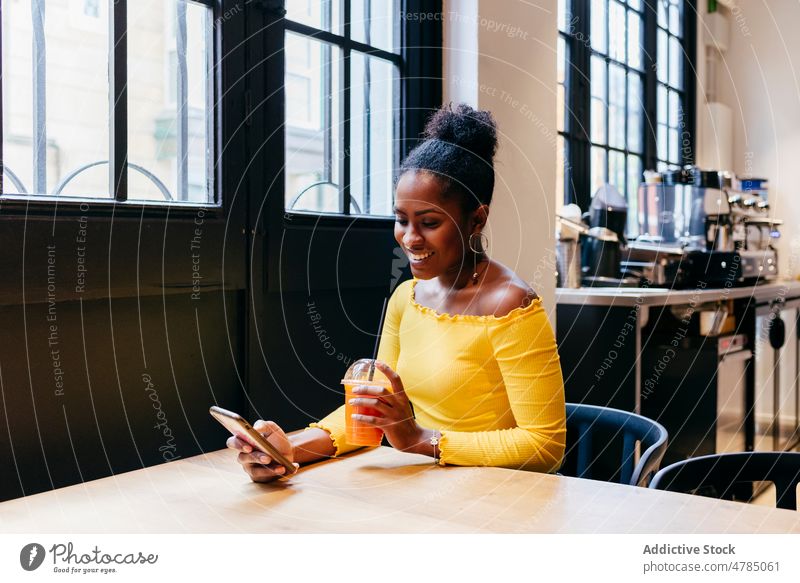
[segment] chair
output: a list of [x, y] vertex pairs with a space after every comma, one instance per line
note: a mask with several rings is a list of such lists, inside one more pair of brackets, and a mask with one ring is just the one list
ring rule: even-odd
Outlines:
[[[633, 413], [611, 408], [582, 404], [566, 403], [567, 437], [565, 458], [560, 471], [562, 475], [616, 482], [630, 485], [646, 487], [651, 477], [658, 469], [667, 447], [668, 434], [665, 428], [657, 422]], [[642, 453], [638, 463], [634, 464], [636, 442], [641, 442]], [[621, 455], [615, 455], [615, 450], [621, 450]]]
[[723, 499], [732, 497], [734, 485], [743, 482], [767, 481], [775, 484], [777, 508], [797, 510], [796, 488], [800, 479], [800, 452], [742, 452], [710, 455], [687, 459], [665, 467], [657, 473], [650, 484], [649, 488], [702, 495]]

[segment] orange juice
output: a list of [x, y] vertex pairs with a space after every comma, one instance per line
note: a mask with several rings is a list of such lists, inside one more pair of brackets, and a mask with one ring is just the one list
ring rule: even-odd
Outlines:
[[342, 382], [345, 387], [345, 404], [346, 442], [352, 445], [371, 446], [380, 446], [383, 435], [383, 430], [358, 420], [352, 419], [352, 414], [357, 414], [373, 416], [380, 416], [379, 412], [371, 407], [350, 405], [350, 400], [354, 398], [376, 398], [370, 395], [352, 393], [353, 388], [361, 386], [386, 388], [391, 390], [391, 384], [385, 376], [376, 368], [372, 370], [372, 380], [368, 380], [371, 363], [371, 359], [360, 359], [349, 368]]
[[366, 386], [364, 381], [358, 381], [353, 384], [345, 383], [346, 440], [348, 444], [367, 446], [380, 446], [383, 436], [383, 430], [358, 420], [352, 418], [352, 414], [373, 415], [377, 416], [379, 413], [371, 407], [350, 405], [349, 401], [354, 398], [365, 397], [363, 394], [359, 395], [352, 392], [352, 389], [356, 386]]

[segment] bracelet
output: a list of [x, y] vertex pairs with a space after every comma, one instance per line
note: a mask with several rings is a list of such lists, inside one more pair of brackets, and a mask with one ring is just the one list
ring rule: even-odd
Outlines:
[[[433, 447], [433, 460], [434, 464], [438, 465], [440, 460], [437, 451], [437, 446], [439, 445], [440, 441], [439, 437], [437, 437], [437, 432], [438, 431], [434, 430], [433, 435], [430, 439], [430, 443]], [[439, 436], [441, 435], [439, 432]]]

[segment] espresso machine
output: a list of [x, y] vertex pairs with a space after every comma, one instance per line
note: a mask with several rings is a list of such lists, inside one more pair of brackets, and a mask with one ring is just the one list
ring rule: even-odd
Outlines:
[[[770, 208], [765, 180], [757, 179], [731, 180], [732, 185], [729, 191], [729, 200], [734, 223], [734, 241], [748, 262], [752, 264], [751, 269], [762, 271], [762, 277], [773, 278], [777, 275], [777, 253], [772, 243], [781, 236], [778, 229], [784, 221], [770, 217]], [[733, 187], [734, 181], [739, 188]]]
[[703, 283], [711, 287], [721, 287], [728, 284], [744, 283], [743, 266], [734, 242], [733, 234], [734, 228], [728, 196], [722, 185], [719, 172], [692, 168], [690, 172], [692, 179], [687, 189], [693, 205], [692, 220], [698, 224], [702, 221], [705, 238], [705, 248], [689, 250], [685, 259], [685, 283], [691, 287]]
[[634, 286], [638, 284], [638, 280], [622, 277], [620, 268], [622, 256], [626, 247], [625, 229], [626, 230], [628, 205], [623, 196], [611, 184], [603, 184], [593, 197], [589, 212], [583, 214], [583, 219], [589, 226], [588, 231], [581, 236], [582, 285], [587, 286]]
[[772, 243], [781, 221], [769, 217], [769, 206], [766, 198], [754, 193], [735, 191], [732, 177], [728, 173], [703, 170], [692, 166], [656, 175], [641, 185], [638, 192], [638, 231], [628, 245], [628, 252], [622, 262], [622, 272], [646, 279], [652, 284], [679, 288], [696, 286], [701, 282], [710, 287], [726, 287], [751, 284], [777, 277], [777, 255]]

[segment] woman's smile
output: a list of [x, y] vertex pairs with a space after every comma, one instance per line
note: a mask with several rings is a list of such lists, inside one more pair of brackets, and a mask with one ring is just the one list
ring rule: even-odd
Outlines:
[[436, 253], [432, 251], [413, 251], [407, 248], [406, 249], [407, 253], [412, 263], [417, 266], [421, 265], [426, 262], [429, 258]]

